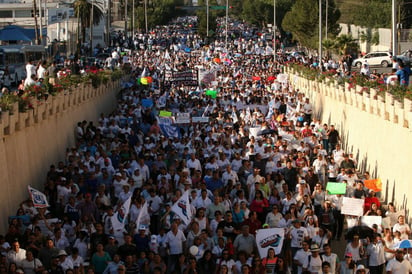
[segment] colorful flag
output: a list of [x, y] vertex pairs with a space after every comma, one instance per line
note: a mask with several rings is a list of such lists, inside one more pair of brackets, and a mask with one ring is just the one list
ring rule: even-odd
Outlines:
[[171, 210], [180, 217], [183, 222], [187, 225], [191, 222], [192, 218], [192, 213], [190, 207], [189, 194], [189, 190], [187, 190], [177, 202], [172, 206]]
[[332, 182], [328, 182], [326, 188], [326, 189], [330, 195], [341, 194], [346, 194], [346, 187], [347, 187], [346, 183], [340, 183]]
[[283, 228], [272, 228], [268, 229], [261, 229], [257, 230], [256, 235], [256, 242], [258, 249], [260, 257], [263, 258], [267, 256], [267, 253], [269, 248], [273, 248], [275, 250], [275, 254], [280, 254], [282, 249], [284, 237], [284, 232], [285, 232]]
[[127, 216], [129, 213], [131, 201], [131, 197], [130, 197], [120, 206], [119, 206], [114, 214], [111, 218], [113, 230], [115, 231], [115, 233], [123, 232], [127, 217]]
[[48, 204], [47, 196], [43, 193], [38, 190], [33, 188], [30, 186], [28, 186], [28, 190], [31, 198], [33, 202], [35, 208], [44, 208], [49, 207], [49, 202]]
[[382, 183], [380, 178], [376, 178], [378, 179], [364, 180], [364, 183], [365, 187], [376, 192], [380, 192], [382, 189]]
[[150, 223], [150, 215], [148, 211], [148, 208], [146, 200], [145, 202], [142, 207], [141, 207], [136, 220], [136, 229], [137, 229], [142, 225], [148, 226]]

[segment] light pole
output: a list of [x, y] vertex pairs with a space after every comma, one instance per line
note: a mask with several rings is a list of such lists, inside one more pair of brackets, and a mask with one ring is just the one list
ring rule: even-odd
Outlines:
[[319, 68], [322, 69], [322, 0], [319, 0], [319, 47], [318, 51], [319, 59]]
[[206, 0], [206, 25], [207, 23], [206, 29], [207, 27], [206, 37], [208, 37], [209, 33], [209, 0]]
[[144, 5], [145, 21], [145, 31], [147, 35], [148, 32], [148, 25], [147, 10], [147, 0], [144, 0]]
[[90, 42], [90, 55], [92, 58], [93, 54], [93, 26], [94, 20], [93, 22], [94, 12], [94, 0], [92, 0], [91, 5], [91, 11], [90, 22], [90, 26], [89, 30], [90, 32], [89, 36]]
[[225, 49], [227, 49], [228, 37], [228, 16], [229, 4], [229, 0], [226, 0], [226, 28], [225, 32], [226, 30], [225, 45]]
[[125, 3], [125, 36], [127, 39], [128, 35], [128, 28], [127, 24], [128, 18], [128, 0], [126, 0]]
[[328, 39], [328, 0], [326, 0], [325, 15], [326, 19], [325, 20], [325, 39]]
[[274, 0], [274, 12], [273, 10], [274, 14], [273, 31], [273, 43], [274, 57], [274, 61], [276, 61], [277, 54], [276, 51], [276, 31], [277, 27], [276, 22], [276, 0]]
[[397, 35], [396, 26], [397, 22], [396, 9], [396, 0], [392, 0], [392, 56], [396, 56], [397, 54]]

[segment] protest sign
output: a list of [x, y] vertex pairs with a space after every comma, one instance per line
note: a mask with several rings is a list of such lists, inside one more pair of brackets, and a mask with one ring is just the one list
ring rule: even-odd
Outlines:
[[326, 188], [326, 189], [330, 195], [341, 194], [345, 194], [346, 192], [346, 183], [342, 183], [328, 182]]
[[364, 199], [351, 198], [347, 197], [343, 197], [341, 212], [342, 214], [356, 216], [363, 216], [364, 204]]
[[284, 239], [284, 229], [282, 228], [271, 228], [269, 229], [263, 229], [257, 230], [256, 235], [256, 242], [258, 249], [260, 257], [263, 258], [267, 256], [267, 252], [269, 248], [273, 248], [275, 250], [275, 254], [280, 254], [282, 247]]

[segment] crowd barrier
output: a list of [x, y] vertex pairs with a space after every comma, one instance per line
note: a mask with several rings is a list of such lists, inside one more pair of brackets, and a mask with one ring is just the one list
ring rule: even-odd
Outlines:
[[73, 146], [75, 142], [75, 128], [78, 122], [83, 120], [96, 122], [101, 113], [106, 113], [115, 109], [117, 103], [116, 96], [120, 88], [120, 79], [103, 84], [96, 88], [89, 83], [81, 83], [69, 90], [65, 90], [54, 96], [49, 96], [46, 101], [31, 101], [32, 108], [23, 113], [18, 111], [18, 102], [14, 104], [11, 110], [2, 112], [0, 122], [0, 180], [1, 184], [0, 199], [0, 214], [4, 217], [0, 219], [0, 231], [5, 233], [8, 226], [8, 216], [13, 215], [22, 201], [28, 198], [27, 186], [30, 185], [42, 190], [50, 164], [55, 164], [59, 161], [64, 160], [66, 148]]
[[369, 171], [372, 178], [381, 178], [383, 185], [383, 189], [380, 194], [381, 198], [387, 203], [392, 201], [398, 209], [405, 209], [407, 217], [412, 206], [408, 199], [412, 197], [412, 193], [409, 183], [412, 167], [412, 163], [409, 159], [412, 154], [412, 100], [404, 98], [399, 102], [390, 92], [379, 92], [373, 88], [369, 89], [359, 86], [351, 87], [348, 83], [340, 84], [335, 80], [326, 79], [321, 82], [314, 80], [309, 80], [292, 68], [286, 67], [285, 72], [289, 75], [289, 79], [296, 89], [305, 94], [309, 98], [314, 107], [314, 116], [320, 119], [322, 123], [334, 124], [339, 131], [345, 151], [353, 153], [358, 162], [358, 166], [361, 172]]

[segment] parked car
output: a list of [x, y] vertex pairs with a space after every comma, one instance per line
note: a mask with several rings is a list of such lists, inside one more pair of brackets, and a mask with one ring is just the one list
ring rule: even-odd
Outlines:
[[401, 53], [401, 54], [396, 56], [397, 59], [402, 61], [404, 65], [410, 66], [411, 61], [412, 57], [412, 49], [408, 49], [410, 50], [406, 50]]
[[361, 64], [367, 63], [371, 66], [375, 66], [379, 65], [383, 67], [387, 67], [392, 64], [392, 53], [387, 51], [383, 51], [381, 52], [371, 52], [360, 58], [355, 59], [352, 63], [352, 66], [355, 66], [359, 68], [363, 65]]

